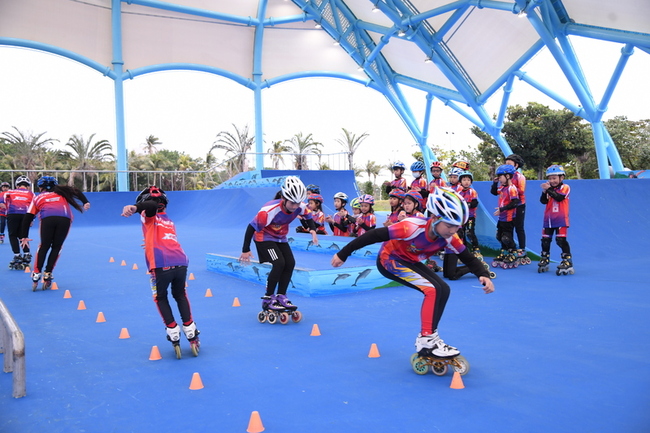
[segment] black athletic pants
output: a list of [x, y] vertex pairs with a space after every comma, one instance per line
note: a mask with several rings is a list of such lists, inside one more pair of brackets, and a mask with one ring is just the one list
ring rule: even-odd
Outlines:
[[[7, 226], [8, 234], [12, 250], [14, 254], [20, 254], [20, 245], [18, 236], [19, 236], [22, 224], [23, 219], [26, 214], [7, 214]], [[25, 254], [30, 252], [30, 247], [28, 246], [22, 249]]]
[[519, 249], [525, 250], [526, 246], [525, 222], [525, 218], [526, 204], [521, 204], [516, 208], [516, 212], [514, 220], [514, 228], [516, 233], [519, 246]]
[[[40, 244], [37, 251], [33, 272], [40, 273], [43, 269], [44, 264], [45, 266], [44, 272], [52, 272], [55, 266], [64, 242], [68, 235], [71, 224], [71, 219], [60, 216], [52, 216], [41, 219], [40, 226]], [[46, 259], [47, 255], [47, 264], [45, 265]]]
[[189, 325], [192, 321], [191, 309], [185, 286], [186, 282], [187, 269], [186, 265], [166, 268], [156, 268], [151, 273], [151, 280], [152, 290], [155, 290], [154, 299], [160, 314], [166, 326], [171, 327], [175, 327], [175, 320], [168, 298], [168, 288], [171, 284], [171, 292], [173, 297], [176, 302], [184, 325]]
[[274, 294], [277, 286], [277, 293], [285, 295], [289, 286], [295, 266], [295, 260], [291, 249], [288, 243], [268, 241], [256, 242], [256, 246], [260, 263], [271, 263], [272, 267], [267, 279], [266, 296], [270, 296]]

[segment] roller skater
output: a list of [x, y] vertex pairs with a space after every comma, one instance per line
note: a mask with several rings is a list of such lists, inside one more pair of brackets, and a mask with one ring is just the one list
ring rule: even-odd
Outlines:
[[258, 320], [261, 324], [267, 321], [272, 324], [278, 321], [282, 324], [288, 323], [290, 318], [295, 322], [299, 322], [302, 316], [295, 306], [287, 299], [286, 295], [295, 265], [295, 260], [287, 238], [290, 223], [300, 215], [307, 225], [312, 236], [312, 243], [317, 246], [318, 240], [315, 223], [312, 218], [312, 214], [304, 202], [307, 195], [306, 187], [297, 176], [287, 176], [284, 181], [278, 198], [265, 204], [258, 212], [248, 226], [244, 238], [241, 255], [239, 259], [241, 263], [248, 264], [253, 256], [250, 250], [250, 243], [254, 238], [260, 263], [268, 262], [273, 266], [267, 278], [265, 294], [262, 298], [262, 310], [258, 315]]
[[[543, 191], [540, 198], [540, 202], [546, 205], [544, 213], [544, 217], [541, 243], [542, 249], [542, 257], [547, 257], [547, 261], [550, 254], [550, 248], [553, 234], [555, 234], [556, 244], [562, 249], [560, 266], [557, 267], [556, 276], [574, 274], [570, 248], [567, 238], [567, 234], [569, 226], [569, 201], [570, 187], [563, 182], [565, 175], [563, 167], [558, 165], [552, 165], [546, 169], [547, 182], [540, 185]], [[545, 269], [548, 270], [548, 263]], [[542, 265], [540, 261], [540, 270]]]
[[34, 198], [34, 194], [31, 190], [32, 183], [28, 177], [20, 175], [15, 179], [15, 189], [5, 191], [3, 187], [3, 201], [0, 205], [0, 209], [4, 209], [6, 213], [6, 220], [9, 240], [14, 257], [15, 265], [10, 264], [10, 269], [25, 269], [24, 263], [19, 263], [15, 260], [17, 255], [21, 254], [21, 249], [24, 254], [30, 253], [30, 249], [28, 244], [21, 245], [20, 238], [21, 227], [27, 211]]
[[549, 252], [545, 251], [542, 251], [540, 260], [538, 263], [538, 273], [540, 273], [547, 272], [549, 269], [549, 265], [550, 261], [549, 256]]
[[[416, 348], [418, 352], [411, 357], [411, 365], [416, 372], [429, 370], [430, 361], [445, 365], [462, 359], [458, 349], [445, 343], [439, 336], [438, 327], [450, 293], [449, 285], [423, 263], [422, 261], [443, 249], [453, 252], [479, 279], [486, 294], [494, 291], [494, 286], [487, 271], [481, 263], [465, 246], [457, 233], [460, 227], [467, 222], [468, 210], [466, 202], [455, 192], [446, 188], [437, 188], [428, 196], [427, 209], [433, 217], [412, 217], [387, 227], [377, 228], [350, 242], [332, 257], [331, 265], [339, 268], [354, 251], [374, 243], [383, 242], [378, 255], [377, 266], [380, 273], [387, 278], [419, 291], [425, 295], [420, 313], [420, 332], [416, 340]], [[463, 369], [460, 361], [454, 364], [454, 368]]]
[[[525, 163], [522, 157], [516, 154], [511, 154], [505, 158], [505, 164], [513, 166], [515, 169], [512, 180], [512, 184], [517, 188], [520, 202], [517, 207], [514, 222], [514, 229], [517, 236], [518, 244], [518, 249], [525, 251], [526, 247], [525, 221], [526, 203], [526, 178], [521, 171]], [[531, 264], [531, 261], [526, 260], [526, 263], [522, 261], [521, 264]]]
[[8, 191], [11, 185], [7, 182], [2, 182], [0, 185], [0, 244], [4, 244], [6, 221], [6, 208], [4, 204], [4, 193]]
[[514, 221], [518, 206], [520, 201], [517, 188], [512, 183], [512, 178], [515, 172], [515, 168], [511, 165], [502, 165], [496, 169], [496, 177], [491, 188], [491, 193], [498, 196], [498, 206], [495, 210], [494, 215], [498, 217], [496, 238], [501, 244], [502, 253], [493, 261], [493, 266], [500, 266], [504, 269], [518, 267], [518, 263], [514, 252], [516, 248], [514, 240]]
[[123, 208], [122, 216], [129, 217], [137, 213], [141, 216], [142, 228], [144, 235], [145, 257], [147, 268], [150, 272], [150, 280], [155, 302], [166, 329], [168, 340], [172, 343], [177, 358], [181, 359], [180, 338], [181, 327], [176, 321], [168, 299], [168, 289], [171, 285], [171, 293], [177, 305], [182, 321], [182, 329], [190, 344], [193, 355], [198, 357], [200, 342], [198, 338], [200, 333], [197, 328], [192, 316], [191, 308], [185, 287], [187, 273], [188, 259], [177, 239], [177, 235], [173, 221], [166, 214], [168, 199], [164, 191], [154, 185], [144, 189], [137, 197], [135, 205], [128, 205]]

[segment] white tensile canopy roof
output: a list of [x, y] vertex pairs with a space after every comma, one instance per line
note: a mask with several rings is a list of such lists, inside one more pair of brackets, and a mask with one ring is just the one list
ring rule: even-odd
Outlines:
[[[423, 98], [437, 98], [495, 137], [505, 154], [511, 149], [499, 133], [509, 92], [503, 92], [504, 108], [495, 121], [482, 108], [486, 100], [511, 85], [514, 78], [527, 79], [521, 68], [546, 45], [574, 91], [575, 106], [566, 98], [553, 95], [553, 89], [528, 81], [593, 124], [601, 177], [609, 176], [609, 165], [622, 169], [618, 153], [600, 119], [628, 58], [635, 50], [650, 53], [650, 2], [645, 0], [475, 0], [291, 0], [178, 0], [166, 2], [153, 0], [0, 0], [0, 45], [26, 47], [52, 52], [84, 63], [116, 81], [118, 169], [125, 169], [125, 155], [120, 154], [122, 87], [120, 82], [142, 74], [171, 69], [199, 70], [225, 76], [255, 91], [257, 99], [265, 88], [286, 80], [314, 76], [326, 76], [358, 81], [384, 94], [423, 148], [425, 159], [435, 159], [426, 145], [426, 119], [414, 119], [403, 86], [421, 90]], [[583, 36], [622, 44], [621, 60], [606, 94], [598, 101], [591, 94], [568, 36]], [[262, 137], [261, 123], [256, 125], [256, 137]], [[358, 68], [363, 68], [365, 79], [359, 77]]]

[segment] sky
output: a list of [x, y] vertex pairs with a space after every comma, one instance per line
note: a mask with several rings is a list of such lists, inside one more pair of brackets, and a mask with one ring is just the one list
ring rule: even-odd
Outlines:
[[[0, 132], [13, 131], [12, 127], [58, 140], [60, 149], [72, 134], [115, 142], [115, 130], [112, 80], [89, 68], [58, 56], [19, 48], [0, 47]], [[337, 153], [343, 150], [335, 140], [342, 137], [342, 127], [357, 135], [367, 132], [368, 136], [355, 155], [355, 166], [365, 166], [367, 161], [374, 161], [383, 166], [400, 159], [408, 165], [413, 162], [412, 153], [419, 149], [406, 127], [382, 95], [359, 84], [333, 79], [313, 78], [281, 83], [263, 92], [265, 152], [273, 141], [285, 140], [300, 132], [313, 135], [313, 139], [324, 144], [323, 153]], [[153, 135], [163, 142], [159, 149], [177, 150], [204, 159], [220, 131], [234, 132], [233, 124], [240, 128], [248, 125], [254, 135], [253, 95], [251, 91], [227, 79], [205, 73], [172, 71], [156, 73], [125, 82], [126, 137], [127, 149], [142, 152], [146, 137]], [[632, 56], [604, 116], [605, 120], [617, 116], [626, 116], [631, 120], [650, 119], [650, 79], [650, 56], [636, 49]], [[595, 98], [599, 100], [618, 61], [622, 45], [576, 38], [573, 44]], [[471, 123], [435, 99], [429, 133], [429, 144], [456, 150], [471, 149], [479, 140], [470, 133]], [[547, 51], [542, 51], [523, 68], [531, 77], [577, 103], [569, 86]], [[517, 79], [508, 105], [538, 102], [559, 110], [561, 105]], [[346, 168], [344, 155], [322, 158], [333, 168]], [[501, 91], [485, 105], [489, 115], [495, 114], [499, 108]], [[412, 107], [417, 116], [424, 111], [424, 98], [420, 96]], [[217, 158], [224, 159], [223, 151], [215, 151]]]

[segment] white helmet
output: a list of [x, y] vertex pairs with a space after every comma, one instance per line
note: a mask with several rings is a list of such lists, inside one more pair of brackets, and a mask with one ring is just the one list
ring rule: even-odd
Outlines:
[[428, 196], [427, 203], [427, 210], [438, 219], [435, 223], [442, 221], [452, 225], [461, 226], [467, 222], [469, 216], [469, 212], [467, 204], [464, 199], [451, 189], [447, 188], [437, 188]]
[[295, 176], [287, 176], [284, 181], [281, 190], [282, 197], [290, 201], [297, 203], [301, 203], [306, 199], [307, 195], [307, 191], [305, 186], [299, 178]]
[[348, 195], [343, 192], [337, 192], [334, 196], [333, 198], [335, 199], [339, 199], [347, 203], [348, 199]]
[[21, 184], [25, 184], [29, 187], [31, 187], [31, 183], [32, 184], [29, 178], [23, 175], [20, 176], [15, 179], [15, 185], [18, 186]]

